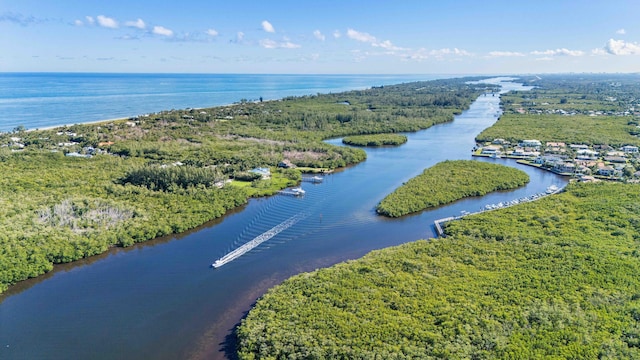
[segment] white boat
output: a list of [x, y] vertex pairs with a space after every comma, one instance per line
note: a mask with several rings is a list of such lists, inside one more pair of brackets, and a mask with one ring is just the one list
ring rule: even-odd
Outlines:
[[280, 194], [286, 195], [297, 196], [301, 196], [305, 194], [305, 190], [304, 190], [300, 187], [296, 187], [294, 188], [288, 189], [280, 191]]
[[547, 194], [551, 194], [555, 193], [560, 189], [555, 185], [551, 185], [547, 188], [546, 192]]

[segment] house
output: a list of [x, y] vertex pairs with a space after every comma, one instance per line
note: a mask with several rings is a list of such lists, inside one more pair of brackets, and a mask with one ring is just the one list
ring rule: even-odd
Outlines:
[[536, 151], [529, 151], [525, 149], [517, 147], [509, 154], [512, 156], [517, 157], [530, 158], [534, 158], [540, 156], [540, 152]]
[[575, 163], [569, 162], [565, 162], [557, 164], [551, 169], [555, 172], [563, 174], [571, 174], [575, 173], [576, 167]]
[[613, 163], [626, 163], [627, 159], [625, 157], [613, 156], [606, 156], [604, 159], [605, 161]]
[[541, 156], [539, 156], [534, 159], [533, 163], [535, 164], [542, 165], [555, 166], [556, 164], [564, 162], [565, 161], [561, 158], [557, 156], [545, 155]]
[[541, 142], [538, 140], [523, 140], [517, 145], [524, 148], [530, 147], [531, 148], [540, 148], [541, 146]]
[[481, 154], [488, 155], [497, 155], [501, 153], [502, 147], [503, 146], [495, 145], [490, 145], [481, 148]]
[[594, 150], [602, 152], [605, 151], [610, 151], [614, 149], [611, 146], [602, 144], [598, 144], [600, 145], [594, 145], [593, 148]]
[[268, 168], [259, 167], [251, 170], [248, 172], [260, 175], [262, 178], [263, 179], [269, 179], [271, 176], [270, 169]]
[[582, 165], [578, 165], [577, 163], [575, 173], [578, 174], [589, 175], [591, 174], [591, 170], [589, 167]]
[[576, 152], [577, 155], [577, 159], [584, 160], [592, 160], [597, 158], [598, 154], [598, 152], [593, 150], [587, 149], [581, 149]]
[[589, 146], [584, 144], [570, 144], [569, 147], [574, 150], [584, 150], [589, 149]]
[[638, 153], [638, 147], [629, 145], [626, 145], [622, 147], [621, 146], [620, 150], [626, 153]]
[[547, 142], [546, 145], [545, 152], [552, 153], [562, 153], [566, 151], [566, 147], [565, 143], [561, 142]]
[[579, 177], [579, 181], [582, 182], [593, 182], [600, 181], [598, 180], [592, 176], [587, 175], [583, 175]]
[[598, 166], [598, 168], [596, 172], [598, 175], [607, 176], [611, 176], [615, 174], [615, 170], [612, 166], [606, 165], [602, 164], [604, 163], [599, 163]]
[[286, 168], [284, 169], [290, 168], [294, 168], [295, 166], [295, 165], [291, 163], [292, 162], [287, 159], [283, 160], [284, 161], [279, 162], [277, 166], [280, 168]]

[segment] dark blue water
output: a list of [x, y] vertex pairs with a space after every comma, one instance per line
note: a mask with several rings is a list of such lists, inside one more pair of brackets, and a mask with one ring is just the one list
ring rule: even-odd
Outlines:
[[[254, 301], [269, 288], [294, 274], [361, 257], [369, 251], [433, 236], [433, 220], [458, 215], [462, 210], [476, 211], [486, 204], [502, 202], [544, 191], [551, 183], [562, 187], [567, 181], [551, 173], [520, 165], [509, 159], [483, 159], [520, 168], [531, 176], [531, 182], [523, 188], [460, 201], [450, 205], [397, 219], [388, 219], [375, 215], [374, 206], [390, 192], [426, 168], [446, 159], [470, 159], [475, 135], [497, 120], [499, 97], [480, 97], [469, 109], [450, 123], [435, 126], [427, 130], [408, 134], [408, 141], [403, 147], [367, 149], [368, 157], [364, 163], [327, 176], [322, 184], [303, 183], [305, 197], [275, 196], [256, 200], [219, 220], [187, 234], [156, 240], [127, 249], [119, 249], [83, 262], [57, 267], [53, 273], [19, 284], [0, 297], [0, 359], [136, 359], [225, 358], [225, 339]], [[235, 261], [215, 270], [208, 266], [220, 256], [298, 214], [305, 214], [301, 220]], [[518, 85], [506, 84], [504, 89], [522, 89]]]
[[239, 74], [107, 74], [85, 73], [0, 73], [0, 131], [10, 131], [19, 126], [29, 129], [33, 129], [126, 117], [172, 109], [197, 108], [224, 105], [245, 100], [256, 100], [261, 97], [265, 100], [279, 99], [288, 96], [314, 95], [318, 93], [336, 92], [413, 81], [452, 77], [451, 75], [261, 75]]

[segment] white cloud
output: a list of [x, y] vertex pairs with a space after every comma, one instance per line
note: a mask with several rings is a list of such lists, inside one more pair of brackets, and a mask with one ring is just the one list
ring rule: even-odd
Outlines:
[[564, 48], [560, 48], [562, 49], [557, 49], [553, 50], [553, 49], [542, 51], [532, 51], [531, 53], [532, 55], [541, 56], [539, 55], [548, 56], [583, 56], [585, 52], [578, 50], [571, 50]]
[[456, 48], [451, 49], [449, 48], [442, 48], [444, 49], [440, 49], [430, 50], [429, 55], [436, 57], [442, 57], [446, 55], [465, 56], [470, 56], [471, 54], [465, 50], [460, 49]]
[[336, 39], [341, 37], [341, 32], [339, 30], [335, 30], [333, 33], [334, 38], [336, 38]]
[[388, 40], [386, 40], [381, 42], [376, 42], [372, 43], [372, 46], [376, 47], [380, 47], [387, 50], [393, 51], [408, 50], [394, 45]]
[[490, 57], [521, 57], [525, 56], [524, 54], [519, 52], [503, 51], [492, 51], [488, 53]]
[[301, 45], [293, 43], [289, 41], [285, 41], [287, 42], [280, 43], [280, 47], [283, 48], [292, 49], [296, 48], [300, 48], [301, 46]]
[[152, 32], [157, 35], [165, 36], [169, 37], [173, 36], [173, 31], [169, 29], [162, 26], [154, 26]]
[[82, 26], [85, 24], [80, 20], [75, 20], [74, 23], [74, 25], [78, 26]]
[[208, 29], [206, 32], [206, 34], [212, 37], [214, 37], [218, 36], [219, 32], [214, 29]]
[[319, 31], [321, 30], [315, 30], [313, 33], [314, 37], [319, 40], [321, 41], [325, 41], [325, 35], [324, 35]]
[[408, 50], [394, 45], [388, 40], [380, 41], [374, 36], [368, 33], [364, 32], [360, 32], [353, 29], [347, 29], [347, 37], [354, 40], [362, 42], [369, 43], [371, 46], [378, 47], [391, 51], [395, 51]]
[[144, 29], [146, 28], [146, 24], [145, 23], [142, 19], [138, 18], [137, 20], [133, 21], [128, 21], [124, 24], [129, 27], [134, 27], [140, 29]]
[[440, 60], [442, 60], [446, 57], [454, 57], [469, 56], [473, 56], [473, 54], [465, 50], [456, 48], [447, 48], [428, 50], [424, 48], [421, 48], [417, 50], [406, 49], [409, 50], [401, 53], [401, 57], [406, 60], [415, 60], [420, 61], [433, 58]]
[[268, 49], [273, 49], [282, 48], [289, 49], [300, 48], [301, 46], [297, 44], [295, 44], [285, 39], [285, 41], [281, 42], [277, 42], [273, 40], [269, 39], [264, 39], [259, 42], [261, 47]]
[[616, 34], [622, 35], [626, 34], [626, 32], [624, 28], [620, 28], [622, 29], [618, 29], [616, 32]]
[[266, 20], [265, 20], [261, 23], [264, 31], [270, 33], [275, 33], [275, 30], [272, 24]]
[[114, 28], [112, 29], [118, 28], [118, 23], [115, 19], [111, 18], [101, 15], [100, 15], [96, 17], [98, 24], [103, 27], [110, 28]]
[[243, 42], [245, 34], [242, 32], [238, 32], [236, 35], [236, 42], [239, 43]]
[[349, 38], [357, 41], [370, 43], [374, 43], [378, 40], [375, 37], [365, 32], [360, 32], [353, 29], [348, 29], [347, 32], [347, 37], [350, 37]]
[[608, 54], [615, 55], [640, 55], [640, 44], [631, 42], [626, 42], [623, 40], [618, 40], [610, 39], [605, 46], [604, 49]]
[[85, 18], [88, 24], [93, 25], [95, 23], [95, 19], [91, 16], [86, 16]]

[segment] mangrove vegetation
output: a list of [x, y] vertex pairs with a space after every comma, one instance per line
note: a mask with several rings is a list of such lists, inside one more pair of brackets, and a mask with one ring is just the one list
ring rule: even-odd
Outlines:
[[502, 165], [470, 160], [450, 160], [439, 163], [432, 167], [424, 170], [422, 174], [412, 178], [383, 199], [377, 206], [377, 213], [391, 217], [398, 217], [456, 201], [466, 197], [481, 196], [493, 191], [513, 189], [524, 185], [529, 182], [529, 176], [523, 171], [510, 167]]
[[316, 359], [522, 359], [545, 358], [570, 359], [640, 359], [640, 266], [638, 244], [640, 237], [640, 186], [611, 183], [570, 184], [565, 192], [494, 212], [475, 215], [448, 223], [446, 238], [429, 241], [419, 241], [373, 252], [361, 259], [293, 277], [270, 291], [260, 299], [239, 327], [239, 358], [244, 359]]
[[375, 134], [373, 135], [362, 135], [343, 137], [342, 142], [347, 145], [360, 146], [376, 147], [383, 146], [396, 146], [401, 145], [407, 142], [407, 136], [400, 134]]

